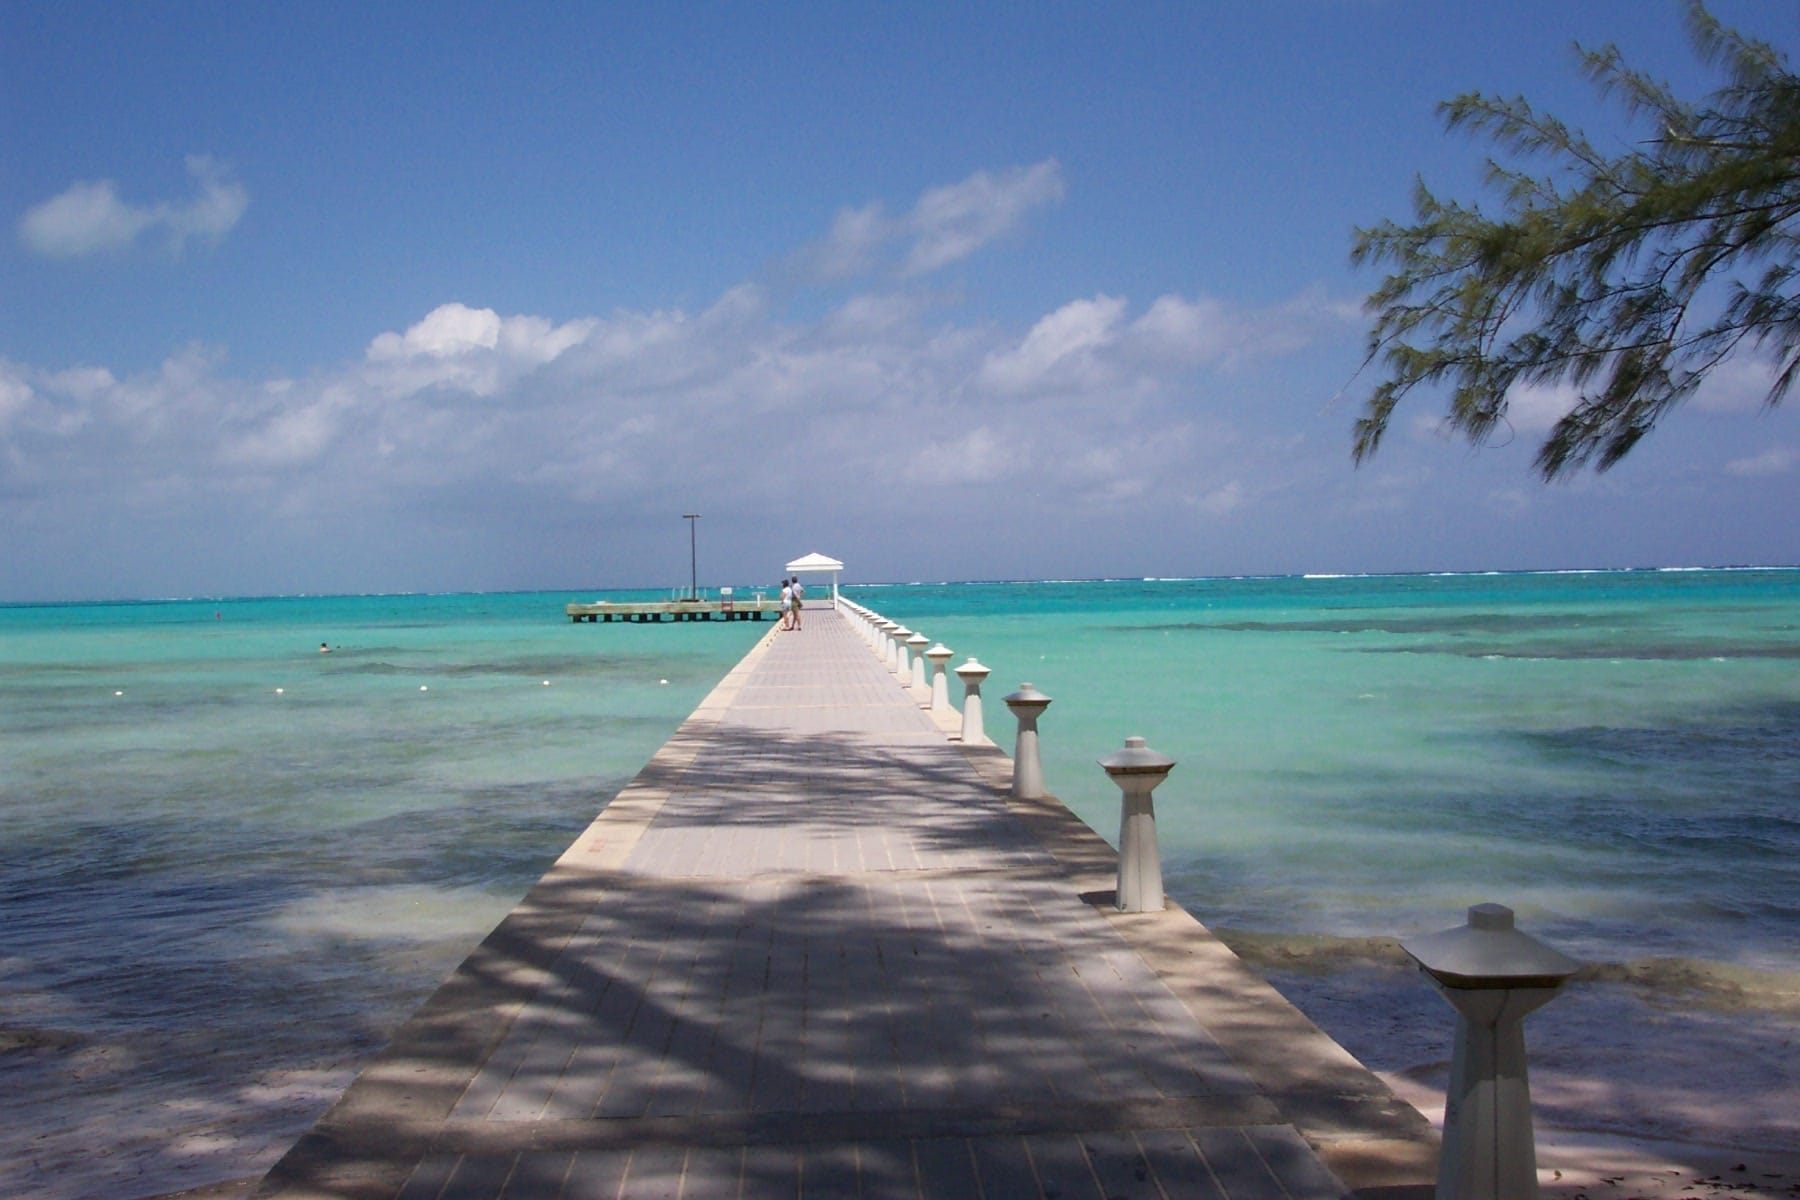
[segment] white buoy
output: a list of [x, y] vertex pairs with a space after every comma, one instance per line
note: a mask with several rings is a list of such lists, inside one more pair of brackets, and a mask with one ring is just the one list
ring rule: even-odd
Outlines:
[[284, 689], [280, 687], [274, 688], [275, 694], [280, 695], [284, 694]]
[[115, 697], [122, 697], [124, 694], [122, 690], [116, 690], [114, 693]]
[[419, 689], [422, 693], [428, 691], [427, 685], [421, 685]]
[[666, 685], [670, 682], [665, 678], [659, 680], [659, 685]]

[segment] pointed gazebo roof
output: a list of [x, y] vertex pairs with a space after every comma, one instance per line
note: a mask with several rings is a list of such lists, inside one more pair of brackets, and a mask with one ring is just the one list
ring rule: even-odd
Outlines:
[[786, 564], [786, 570], [794, 574], [807, 573], [827, 573], [831, 574], [832, 602], [835, 610], [838, 600], [838, 577], [845, 566], [842, 562], [817, 552], [813, 552]]
[[785, 568], [791, 572], [841, 572], [845, 566], [842, 562], [820, 553], [812, 552], [801, 558], [788, 562]]

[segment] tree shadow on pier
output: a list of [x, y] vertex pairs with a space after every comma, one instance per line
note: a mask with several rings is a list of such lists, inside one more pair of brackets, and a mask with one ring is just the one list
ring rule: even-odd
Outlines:
[[[932, 1159], [915, 1148], [949, 1139], [1000, 1138], [1004, 1154], [1057, 1156], [1106, 1131], [1273, 1124], [1280, 1115], [1085, 902], [999, 791], [975, 777], [959, 749], [933, 734], [911, 743], [839, 729], [808, 734], [731, 724], [707, 731], [691, 763], [653, 762], [635, 786], [669, 791], [624, 868], [600, 872], [565, 863], [552, 870], [420, 1011], [335, 1108], [270, 1176], [270, 1187], [365, 1188], [339, 1194], [390, 1195], [423, 1157], [443, 1168], [526, 1152], [564, 1154], [598, 1172], [655, 1148], [736, 1158], [746, 1195], [783, 1191], [797, 1170], [911, 1172]], [[1155, 1169], [1140, 1162], [1140, 1184], [1153, 1195]]]

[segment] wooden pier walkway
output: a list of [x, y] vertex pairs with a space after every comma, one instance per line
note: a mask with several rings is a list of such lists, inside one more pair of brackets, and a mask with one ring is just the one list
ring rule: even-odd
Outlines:
[[1056, 801], [1011, 801], [1009, 757], [991, 745], [963, 747], [834, 612], [815, 608], [800, 632], [769, 632], [264, 1181], [257, 1196], [460, 1200], [675, 1197], [1312, 1200], [1430, 1196], [1437, 1146], [1426, 1122], [1269, 988], [1184, 911], [1121, 915], [1110, 904], [1116, 855]]

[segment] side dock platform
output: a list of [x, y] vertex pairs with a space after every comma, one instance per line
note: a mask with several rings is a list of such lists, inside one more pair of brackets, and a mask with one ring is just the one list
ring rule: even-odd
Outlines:
[[962, 745], [950, 721], [889, 672], [836, 611], [809, 608], [802, 631], [768, 632], [262, 1182], [258, 1197], [459, 1200], [691, 1197], [1235, 1200], [1423, 1200], [1433, 1193], [1437, 1142], [1427, 1122], [1281, 997], [1183, 909], [1125, 915], [1112, 904], [1117, 853], [1055, 799], [1013, 800], [1010, 758], [992, 744]]
[[752, 599], [743, 601], [721, 600], [684, 600], [625, 602], [598, 601], [569, 603], [565, 607], [565, 614], [575, 623], [614, 622], [654, 623], [666, 620], [683, 621], [761, 621], [767, 616], [779, 616], [781, 611], [778, 601], [766, 599]]

